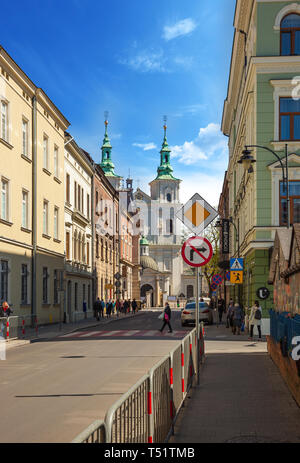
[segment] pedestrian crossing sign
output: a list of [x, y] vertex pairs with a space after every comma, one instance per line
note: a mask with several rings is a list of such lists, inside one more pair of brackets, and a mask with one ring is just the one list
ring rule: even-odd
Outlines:
[[244, 268], [244, 259], [242, 258], [231, 258], [230, 261], [230, 270], [233, 271], [242, 271]]
[[230, 282], [234, 284], [243, 284], [243, 271], [231, 271], [230, 274]]

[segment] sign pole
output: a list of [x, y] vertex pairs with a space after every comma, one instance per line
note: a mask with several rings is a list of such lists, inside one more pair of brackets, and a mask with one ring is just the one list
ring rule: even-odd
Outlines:
[[201, 384], [200, 383], [199, 364], [199, 343], [200, 339], [199, 332], [199, 267], [197, 267], [196, 270], [196, 303], [195, 307], [196, 311], [196, 333], [197, 343], [196, 368], [197, 385]]

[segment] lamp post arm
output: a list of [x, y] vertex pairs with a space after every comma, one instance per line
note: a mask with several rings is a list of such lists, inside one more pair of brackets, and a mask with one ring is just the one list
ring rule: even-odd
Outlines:
[[258, 148], [266, 150], [273, 154], [277, 159], [280, 163], [282, 169], [283, 175], [283, 180], [285, 181], [286, 178], [285, 171], [281, 158], [272, 150], [270, 148], [259, 145], [247, 145], [246, 148]]

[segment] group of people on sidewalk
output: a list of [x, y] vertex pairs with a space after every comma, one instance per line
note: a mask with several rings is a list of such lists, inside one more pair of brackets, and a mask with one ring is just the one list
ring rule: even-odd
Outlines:
[[[238, 302], [234, 303], [233, 299], [230, 300], [229, 305], [227, 311], [224, 299], [220, 298], [217, 303], [218, 312], [219, 316], [219, 323], [223, 322], [222, 321], [223, 313], [226, 313], [226, 327], [231, 328], [234, 335], [240, 335], [245, 329], [245, 313], [243, 309]], [[255, 301], [254, 305], [251, 307], [249, 316], [248, 320], [249, 332], [249, 340], [253, 340], [254, 331], [254, 327], [257, 327], [260, 342], [262, 339], [261, 327], [262, 321], [262, 309], [258, 301]]]
[[100, 319], [105, 317], [105, 312], [108, 319], [116, 312], [117, 317], [122, 313], [125, 315], [133, 311], [134, 315], [138, 308], [138, 304], [134, 298], [132, 302], [130, 299], [126, 300], [121, 300], [117, 299], [116, 301], [112, 300], [109, 300], [106, 302], [98, 297], [94, 304], [93, 311], [94, 309], [94, 314], [95, 318], [99, 321]]

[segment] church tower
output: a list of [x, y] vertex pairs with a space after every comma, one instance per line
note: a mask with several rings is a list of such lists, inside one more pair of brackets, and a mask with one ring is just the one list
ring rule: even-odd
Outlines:
[[151, 195], [151, 199], [164, 203], [179, 203], [179, 189], [181, 180], [178, 179], [173, 176], [173, 169], [171, 165], [170, 156], [171, 151], [168, 145], [166, 133], [167, 129], [166, 123], [164, 126], [164, 137], [161, 151], [160, 152], [160, 165], [157, 170], [157, 178], [150, 183]]
[[100, 166], [104, 171], [105, 175], [116, 190], [120, 188], [123, 177], [116, 175], [114, 171], [115, 166], [114, 165], [111, 157], [112, 147], [109, 139], [107, 130], [108, 122], [109, 121], [105, 120], [105, 133], [101, 149], [102, 153], [102, 158]]

